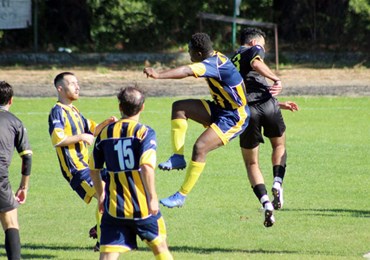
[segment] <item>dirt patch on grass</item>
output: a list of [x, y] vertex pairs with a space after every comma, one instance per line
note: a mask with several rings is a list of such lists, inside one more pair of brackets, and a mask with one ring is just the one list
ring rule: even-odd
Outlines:
[[[4, 80], [10, 83], [14, 88], [16, 96], [29, 97], [51, 97], [56, 95], [53, 83], [54, 77], [59, 73], [66, 70], [74, 72], [79, 80], [81, 88], [81, 96], [112, 96], [116, 94], [121, 87], [123, 87], [136, 84], [144, 90], [148, 96], [174, 96], [205, 95], [209, 94], [208, 88], [204, 80], [191, 77], [179, 80], [156, 80], [145, 77], [141, 70], [115, 70], [94, 68], [90, 69], [81, 68], [55, 69], [38, 70], [32, 69], [4, 68], [0, 70], [0, 80]], [[298, 69], [281, 69], [278, 74], [283, 83], [283, 92], [281, 95], [287, 96], [298, 95], [330, 95], [353, 96], [370, 96], [370, 69], [365, 68], [351, 69]]]

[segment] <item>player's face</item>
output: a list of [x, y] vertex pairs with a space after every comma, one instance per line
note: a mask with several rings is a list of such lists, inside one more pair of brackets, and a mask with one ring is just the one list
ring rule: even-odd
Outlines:
[[79, 94], [80, 88], [76, 77], [72, 75], [66, 75], [64, 78], [64, 85], [62, 91], [65, 97], [70, 100], [73, 101], [78, 99], [79, 98]]
[[195, 51], [192, 47], [192, 44], [190, 43], [188, 44], [189, 54], [192, 62], [201, 62], [203, 59], [203, 57], [200, 52]]

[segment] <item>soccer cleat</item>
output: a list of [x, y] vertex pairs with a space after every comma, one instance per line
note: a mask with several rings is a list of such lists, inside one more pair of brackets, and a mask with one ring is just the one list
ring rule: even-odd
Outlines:
[[275, 222], [275, 218], [273, 214], [273, 207], [271, 203], [269, 202], [267, 203], [266, 203], [263, 209], [264, 213], [264, 226], [267, 227], [271, 227]]
[[174, 154], [165, 162], [161, 163], [158, 165], [159, 169], [164, 170], [176, 170], [174, 169], [181, 170], [185, 168], [186, 168], [186, 162], [183, 155], [175, 154]]
[[89, 237], [95, 239], [97, 239], [97, 225], [96, 225], [90, 229], [89, 232]]
[[176, 193], [172, 195], [167, 198], [161, 199], [160, 202], [163, 205], [169, 208], [177, 207], [181, 207], [183, 206], [185, 202], [186, 196], [183, 195], [178, 192], [176, 192]]
[[94, 253], [95, 252], [99, 252], [100, 250], [100, 243], [98, 242], [97, 241], [94, 247], [93, 248]]
[[366, 259], [370, 259], [370, 252], [369, 252], [365, 254], [362, 256]]
[[280, 183], [276, 182], [273, 185], [272, 189], [272, 193], [274, 198], [272, 202], [273, 205], [275, 210], [278, 210], [282, 208], [283, 206], [283, 188], [282, 188]]

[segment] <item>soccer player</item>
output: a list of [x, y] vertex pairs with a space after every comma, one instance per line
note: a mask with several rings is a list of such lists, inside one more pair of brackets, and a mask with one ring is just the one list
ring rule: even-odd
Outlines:
[[[67, 181], [71, 187], [85, 203], [89, 204], [93, 197], [97, 198], [96, 193], [91, 180], [88, 165], [88, 145], [92, 144], [96, 135], [100, 132], [103, 127], [117, 119], [113, 117], [108, 118], [98, 125], [93, 121], [84, 117], [77, 108], [73, 104], [74, 101], [78, 100], [80, 88], [76, 76], [70, 72], [64, 72], [57, 75], [54, 80], [54, 84], [58, 95], [58, 101], [51, 110], [49, 116], [49, 132], [53, 146], [55, 147], [63, 176]], [[97, 208], [96, 218], [98, 225], [90, 230], [90, 236], [94, 238], [99, 238], [100, 233], [99, 228], [100, 219], [101, 217]], [[99, 248], [99, 239], [94, 248], [96, 252]], [[97, 229], [95, 234], [95, 228]]]
[[[251, 113], [249, 124], [245, 131], [240, 136], [240, 143], [242, 154], [246, 167], [250, 183], [256, 196], [264, 208], [265, 214], [265, 218], [264, 225], [267, 227], [272, 226], [275, 221], [273, 214], [274, 209], [280, 209], [283, 205], [283, 190], [282, 186], [285, 173], [287, 154], [285, 144], [285, 131], [286, 127], [279, 107], [293, 111], [298, 110], [298, 106], [294, 102], [288, 101], [284, 103], [280, 103], [273, 96], [277, 94], [281, 91], [282, 87], [279, 77], [275, 75], [263, 61], [265, 54], [264, 46], [265, 44], [265, 35], [261, 30], [254, 28], [247, 28], [241, 32], [240, 40], [241, 46], [232, 58], [233, 62], [242, 75], [247, 88], [247, 97], [248, 103]], [[272, 146], [273, 183], [272, 190], [274, 198], [272, 202], [270, 202], [259, 165], [258, 157], [259, 149], [259, 144], [264, 142], [262, 135], [262, 127], [265, 136], [269, 138]], [[273, 86], [268, 85], [266, 78], [273, 80]]]
[[152, 68], [145, 68], [144, 73], [149, 77], [156, 79], [179, 79], [191, 76], [206, 78], [213, 101], [198, 99], [187, 99], [174, 102], [172, 106], [171, 134], [173, 154], [166, 162], [159, 164], [159, 168], [163, 170], [183, 169], [187, 166], [184, 157], [184, 149], [185, 137], [188, 125], [187, 120], [191, 119], [205, 126], [206, 130], [201, 134], [193, 146], [192, 157], [187, 170], [185, 179], [179, 191], [167, 198], [160, 200], [163, 205], [167, 207], [181, 207], [185, 202], [186, 197], [195, 185], [205, 166], [206, 157], [207, 153], [225, 144], [243, 132], [248, 123], [249, 117], [249, 109], [247, 105], [246, 92], [243, 79], [230, 60], [223, 54], [213, 50], [212, 43], [208, 35], [204, 33], [195, 33], [191, 38], [189, 45], [189, 53], [193, 64], [178, 67], [167, 71], [157, 72]]
[[[99, 207], [103, 214], [101, 224], [101, 236], [100, 259], [117, 259], [121, 253], [137, 248], [136, 237], [137, 235], [148, 244], [157, 259], [173, 259], [169, 251], [166, 240], [166, 229], [164, 220], [159, 209], [159, 204], [155, 187], [156, 148], [157, 148], [155, 130], [139, 122], [140, 115], [144, 108], [144, 94], [135, 87], [128, 87], [118, 92], [119, 109], [123, 118], [103, 129], [96, 139], [93, 152], [90, 156], [89, 164], [94, 185], [99, 196]], [[108, 172], [106, 179], [105, 192], [99, 171], [105, 166]]]
[[[5, 248], [8, 259], [16, 260], [21, 258], [21, 245], [19, 232], [18, 213], [17, 209], [19, 205], [26, 202], [32, 163], [32, 152], [29, 143], [27, 132], [21, 121], [8, 110], [13, 103], [13, 90], [11, 85], [4, 81], [0, 81], [0, 162], [0, 219], [5, 235]], [[13, 153], [16, 149], [22, 160], [20, 184], [14, 196], [11, 185], [9, 181], [9, 166], [11, 162]]]

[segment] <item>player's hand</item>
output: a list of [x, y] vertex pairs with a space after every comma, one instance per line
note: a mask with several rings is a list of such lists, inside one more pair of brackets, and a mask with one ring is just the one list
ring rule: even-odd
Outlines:
[[275, 96], [281, 93], [282, 91], [282, 84], [280, 80], [276, 81], [275, 81], [273, 85], [269, 88], [269, 90], [273, 97], [274, 96]]
[[285, 102], [279, 103], [279, 107], [282, 109], [291, 110], [289, 111], [295, 112], [293, 111], [298, 111], [299, 109], [298, 105], [295, 102], [291, 101], [287, 101]]
[[149, 213], [153, 215], [154, 216], [158, 214], [159, 210], [159, 203], [157, 198], [152, 198], [151, 200], [150, 198], [149, 205]]
[[23, 188], [19, 188], [16, 193], [15, 196], [16, 199], [19, 204], [24, 204], [26, 202], [27, 194], [27, 189]]
[[82, 141], [86, 142], [88, 145], [92, 145], [94, 141], [94, 136], [90, 134], [84, 133], [80, 135], [82, 136], [81, 137]]
[[147, 78], [150, 77], [155, 79], [159, 77], [157, 76], [159, 75], [153, 68], [149, 67], [145, 68], [144, 67], [143, 73], [146, 74]]

